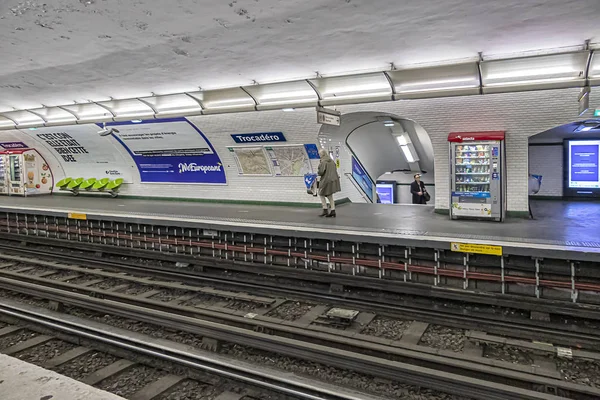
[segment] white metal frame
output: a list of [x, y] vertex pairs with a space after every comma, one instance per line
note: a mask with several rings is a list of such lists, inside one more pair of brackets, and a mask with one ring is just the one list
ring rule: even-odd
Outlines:
[[578, 87], [600, 85], [600, 56], [586, 43], [583, 50], [546, 54], [524, 57], [500, 58], [417, 68], [384, 71], [341, 76], [323, 77], [319, 75], [313, 79], [263, 84], [204, 91], [189, 92], [124, 99], [114, 99], [66, 104], [48, 107], [0, 112], [0, 130], [49, 126], [185, 116], [280, 109], [287, 109], [425, 98]]

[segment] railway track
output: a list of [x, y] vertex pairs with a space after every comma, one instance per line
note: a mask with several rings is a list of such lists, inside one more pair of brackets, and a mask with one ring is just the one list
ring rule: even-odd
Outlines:
[[[346, 290], [333, 290], [329, 284], [302, 280], [304, 273], [309, 275], [310, 271], [302, 271], [293, 278], [282, 278], [259, 274], [255, 265], [245, 266], [247, 272], [238, 272], [233, 264], [226, 274], [213, 275], [206, 272], [215, 264], [214, 260], [196, 260], [196, 264], [182, 264], [168, 257], [161, 264], [124, 261], [120, 253], [113, 253], [113, 247], [104, 253], [96, 252], [61, 253], [56, 251], [21, 246], [17, 247], [0, 243], [0, 249], [5, 255], [43, 257], [64, 263], [77, 262], [91, 268], [100, 268], [118, 273], [123, 272], [139, 276], [146, 276], [204, 286], [208, 285], [229, 290], [246, 291], [266, 296], [278, 296], [322, 302], [369, 311], [398, 318], [418, 319], [430, 323], [445, 325], [460, 329], [470, 329], [528, 340], [544, 341], [563, 346], [600, 351], [600, 312], [593, 306], [577, 306], [565, 309], [544, 301], [528, 304], [520, 300], [520, 306], [511, 302], [503, 307], [481, 305], [479, 298], [475, 304], [469, 302], [470, 296], [460, 302], [449, 300], [442, 302], [424, 299], [430, 289], [416, 297], [382, 296], [378, 288], [350, 287], [347, 277], [329, 277], [340, 279]], [[532, 318], [542, 313], [542, 320]], [[160, 256], [156, 254], [145, 254], [146, 257]], [[464, 293], [456, 293], [459, 299]]]
[[[22, 257], [3, 254], [0, 258], [23, 264], [4, 265], [0, 270], [0, 287], [52, 301], [57, 305], [63, 303], [102, 313], [112, 314], [156, 325], [197, 334], [203, 337], [204, 346], [215, 350], [223, 343], [232, 343], [343, 368], [365, 371], [380, 378], [400, 381], [464, 396], [484, 399], [507, 398], [562, 398], [585, 399], [598, 398], [600, 392], [593, 388], [562, 381], [547, 375], [515, 366], [487, 363], [480, 357], [468, 357], [423, 351], [405, 342], [392, 346], [360, 336], [334, 334], [330, 327], [324, 330], [304, 329], [294, 325], [272, 323], [254, 313], [225, 314], [195, 307], [184, 307], [170, 299], [154, 300], [148, 296], [129, 295], [93, 287], [109, 279], [126, 278], [122, 270], [120, 274], [45, 261], [34, 263], [41, 271], [24, 264], [32, 261]], [[78, 284], [49, 279], [61, 271], [70, 274], [72, 280], [85, 273], [99, 277]], [[126, 280], [156, 287], [170, 283], [130, 277]], [[194, 291], [194, 287], [171, 283], [177, 289]], [[251, 299], [246, 294], [237, 294], [239, 298]], [[253, 300], [267, 302], [256, 295]], [[196, 287], [196, 292], [204, 290]], [[229, 292], [225, 296], [235, 296]]]
[[248, 400], [270, 399], [279, 400], [384, 400], [375, 396], [365, 396], [328, 385], [313, 383], [275, 373], [260, 367], [229, 362], [222, 358], [208, 357], [205, 353], [171, 342], [157, 340], [152, 337], [73, 317], [67, 318], [63, 315], [4, 300], [0, 304], [0, 318], [11, 321], [12, 325], [3, 322], [0, 326], [0, 352], [48, 368], [104, 390], [108, 390], [132, 400], [152, 400], [178, 398], [185, 398], [186, 393], [193, 398], [198, 398]]

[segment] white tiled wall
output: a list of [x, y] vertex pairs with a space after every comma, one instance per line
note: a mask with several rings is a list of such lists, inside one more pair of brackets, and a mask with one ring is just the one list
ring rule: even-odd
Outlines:
[[[507, 132], [508, 176], [508, 210], [513, 211], [528, 211], [528, 137], [553, 127], [580, 119], [577, 115], [577, 101], [579, 89], [565, 89], [544, 91], [461, 97], [415, 100], [356, 105], [339, 107], [342, 113], [365, 111], [388, 112], [417, 122], [429, 133], [433, 146], [436, 164], [435, 168], [436, 208], [448, 209], [448, 144], [446, 139], [449, 132], [502, 130]], [[306, 193], [302, 178], [260, 177], [240, 177], [231, 154], [226, 149], [234, 144], [229, 134], [276, 131], [283, 131], [290, 144], [317, 143], [317, 137], [320, 127], [317, 123], [314, 109], [300, 109], [294, 112], [272, 111], [214, 115], [190, 118], [210, 140], [225, 164], [228, 186], [139, 184], [139, 177], [135, 177], [137, 184], [129, 185], [124, 189], [126, 193], [136, 195], [238, 200], [297, 202], [318, 202]], [[354, 201], [361, 201], [361, 196], [349, 183], [346, 177], [342, 176], [344, 191], [340, 197], [348, 197]], [[600, 105], [600, 92], [592, 90], [591, 105]], [[342, 148], [341, 153], [348, 163], [349, 159]], [[544, 176], [544, 185], [548, 182]]]
[[529, 146], [529, 173], [543, 176], [542, 183], [540, 190], [536, 196], [563, 196], [563, 164], [564, 150], [562, 144], [553, 144], [555, 145]]
[[[449, 184], [447, 133], [465, 131], [488, 131], [499, 130], [506, 131], [506, 145], [508, 168], [507, 175], [508, 183], [507, 206], [509, 211], [528, 211], [528, 137], [560, 125], [583, 118], [577, 115], [579, 89], [565, 89], [475, 96], [401, 101], [347, 106], [338, 108], [344, 113], [362, 111], [375, 111], [392, 113], [402, 118], [412, 119], [424, 127], [431, 137], [435, 156], [436, 209], [448, 209]], [[591, 106], [600, 105], [600, 94], [592, 89]]]

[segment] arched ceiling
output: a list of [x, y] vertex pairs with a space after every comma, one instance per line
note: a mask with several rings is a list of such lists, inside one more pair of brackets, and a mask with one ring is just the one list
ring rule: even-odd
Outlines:
[[95, 0], [1, 0], [0, 8], [0, 111], [64, 104], [68, 102], [145, 96], [195, 90], [235, 86], [312, 77], [316, 71], [328, 75], [371, 69], [385, 69], [392, 61], [397, 67], [476, 57], [480, 50], [486, 55], [499, 55], [580, 45], [587, 39], [597, 42], [600, 35], [600, 2], [596, 0], [529, 0], [525, 1], [435, 0]]

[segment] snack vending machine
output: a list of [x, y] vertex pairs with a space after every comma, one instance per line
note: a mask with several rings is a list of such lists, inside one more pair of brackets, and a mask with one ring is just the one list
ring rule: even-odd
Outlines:
[[43, 194], [50, 194], [54, 185], [52, 172], [43, 157], [34, 149], [16, 149], [14, 150], [7, 150], [0, 152], [0, 194], [25, 196]]
[[7, 175], [5, 163], [5, 156], [0, 154], [0, 195], [8, 195], [9, 191], [9, 188], [7, 182]]
[[505, 216], [506, 202], [506, 195], [505, 132], [475, 132], [473, 133], [451, 133], [448, 138], [450, 145], [450, 160], [451, 200], [450, 215], [452, 219], [469, 218], [503, 221]]

